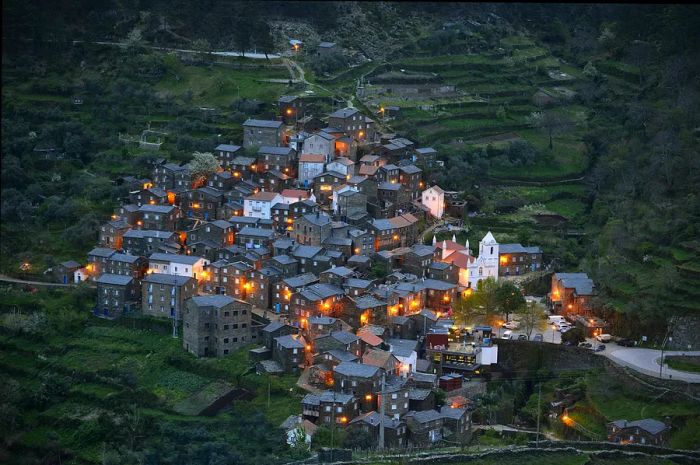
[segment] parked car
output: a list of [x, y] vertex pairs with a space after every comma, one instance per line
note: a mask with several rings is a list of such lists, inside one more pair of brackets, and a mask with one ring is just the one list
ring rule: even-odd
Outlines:
[[519, 334], [521, 335], [518, 335], [518, 340], [528, 340], [527, 336], [523, 334]]
[[560, 332], [563, 334], [572, 329], [572, 327], [570, 326], [565, 326], [561, 328], [560, 327]]
[[591, 349], [593, 348], [593, 345], [591, 343], [587, 342], [582, 342], [577, 345], [580, 347]]
[[513, 339], [513, 334], [511, 330], [506, 330], [501, 337], [503, 339]]
[[544, 339], [543, 334], [539, 333], [533, 337], [533, 341], [539, 342], [543, 342]]
[[565, 328], [567, 329], [571, 328], [571, 325], [567, 322], [559, 322], [561, 323], [557, 323], [557, 328], [560, 332], [561, 331]]
[[518, 328], [518, 323], [515, 321], [512, 320], [507, 322], [503, 325], [504, 328], [512, 330]]
[[570, 341], [566, 341], [562, 344], [565, 346], [571, 346], [574, 344]]
[[626, 347], [631, 347], [635, 346], [635, 341], [626, 338], [622, 338], [617, 341], [617, 343], [618, 345]]
[[605, 345], [601, 344], [600, 344], [596, 346], [594, 350], [597, 352], [604, 351], [606, 347]]
[[606, 343], [611, 341], [612, 340], [612, 336], [609, 334], [601, 334], [595, 337], [597, 341]]
[[566, 321], [564, 317], [560, 315], [551, 315], [549, 316], [548, 317], [548, 322], [549, 324], [553, 324], [566, 323]]

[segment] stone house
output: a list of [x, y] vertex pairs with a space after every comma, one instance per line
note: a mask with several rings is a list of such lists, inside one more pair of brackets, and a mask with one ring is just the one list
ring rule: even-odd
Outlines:
[[289, 335], [296, 334], [296, 329], [291, 326], [278, 321], [273, 321], [263, 328], [261, 332], [261, 342], [266, 348], [272, 349], [274, 345], [274, 339], [278, 337]]
[[224, 192], [218, 189], [210, 187], [201, 187], [196, 189], [188, 191], [185, 197], [183, 208], [188, 218], [193, 218], [202, 219], [206, 221], [212, 221], [218, 219], [218, 215], [224, 203]]
[[100, 226], [98, 245], [101, 247], [110, 248], [116, 250], [121, 250], [123, 245], [123, 235], [131, 229], [131, 225], [126, 221], [117, 217]]
[[179, 207], [168, 205], [153, 205], [147, 204], [139, 207], [139, 213], [142, 223], [140, 226], [144, 229], [149, 230], [174, 231], [178, 220], [180, 216], [180, 211]]
[[444, 419], [440, 412], [433, 410], [427, 410], [425, 411], [411, 411], [406, 414], [404, 418], [407, 424], [409, 439], [411, 443], [418, 447], [427, 447], [440, 441], [443, 439], [443, 430]]
[[445, 314], [451, 309], [452, 302], [454, 302], [457, 296], [457, 285], [452, 283], [433, 279], [426, 279], [421, 283], [426, 289], [426, 307], [438, 312]]
[[350, 189], [338, 191], [336, 195], [336, 212], [341, 221], [347, 221], [353, 224], [361, 224], [367, 217], [367, 196], [364, 194], [351, 188]]
[[440, 413], [443, 418], [443, 437], [449, 438], [450, 440], [462, 443], [467, 439], [471, 433], [471, 426], [470, 415], [465, 408], [453, 408], [448, 405], [446, 405], [440, 408]]
[[597, 293], [595, 285], [586, 273], [554, 273], [552, 276], [552, 282], [551, 291], [548, 295], [553, 311], [558, 314], [568, 315], [587, 314], [589, 311], [592, 299]]
[[285, 124], [289, 125], [304, 117], [304, 103], [302, 97], [288, 95], [284, 95], [279, 97], [278, 104], [279, 110]]
[[443, 281], [454, 284], [459, 284], [459, 267], [451, 263], [432, 261], [427, 271], [427, 276], [429, 279]]
[[262, 247], [266, 248], [270, 247], [275, 237], [275, 233], [273, 230], [254, 227], [243, 227], [235, 237], [235, 243], [240, 246], [250, 249]]
[[411, 200], [415, 200], [421, 197], [421, 188], [423, 187], [422, 176], [422, 170], [414, 165], [410, 164], [411, 165], [404, 165], [399, 167], [400, 174], [399, 175], [399, 182], [407, 193], [409, 193]]
[[381, 349], [367, 348], [362, 355], [362, 359], [361, 363], [381, 368], [388, 374], [397, 374], [399, 371], [399, 367], [400, 363], [396, 357], [388, 351], [382, 350]]
[[195, 296], [186, 301], [185, 309], [183, 317], [183, 347], [198, 357], [207, 356], [221, 357], [232, 353], [251, 341], [251, 305], [243, 301], [224, 295], [214, 295], [210, 296]]
[[294, 233], [296, 243], [304, 245], [319, 246], [328, 238], [331, 236], [331, 217], [324, 213], [318, 212], [304, 215], [294, 221]]
[[414, 160], [419, 166], [428, 167], [432, 167], [435, 162], [437, 158], [437, 152], [434, 148], [430, 147], [426, 147], [422, 148], [416, 148], [415, 151]]
[[282, 277], [282, 279], [274, 284], [274, 289], [272, 297], [272, 305], [275, 310], [279, 309], [279, 313], [289, 314], [292, 296], [306, 286], [318, 282], [318, 278], [313, 273], [304, 273], [299, 275]]
[[431, 389], [412, 387], [409, 390], [409, 409], [413, 411], [421, 411], [432, 410], [436, 408], [436, 400], [434, 391]]
[[236, 229], [232, 224], [224, 220], [216, 220], [208, 223], [204, 223], [190, 231], [187, 236], [187, 242], [190, 243], [203, 240], [209, 240], [216, 244], [219, 249], [234, 244], [234, 241]]
[[221, 167], [227, 170], [232, 169], [233, 160], [237, 157], [241, 150], [241, 146], [230, 144], [219, 144], [214, 150], [214, 154], [218, 160]]
[[296, 151], [290, 147], [270, 146], [261, 146], [258, 151], [257, 158], [258, 171], [262, 170], [267, 171], [275, 170], [290, 176], [296, 177], [296, 170], [297, 166], [296, 155]]
[[542, 269], [542, 252], [541, 248], [536, 246], [530, 247], [524, 247], [520, 244], [499, 244], [499, 276], [517, 276]]
[[375, 233], [375, 251], [387, 250], [391, 250], [397, 247], [409, 247], [416, 242], [418, 221], [412, 214], [409, 213], [387, 219], [374, 219], [370, 224], [370, 229]]
[[257, 161], [255, 157], [242, 156], [240, 155], [231, 160], [230, 169], [234, 179], [250, 179], [253, 175], [257, 173]]
[[335, 391], [351, 394], [360, 400], [360, 407], [363, 412], [373, 411], [376, 407], [376, 398], [375, 393], [380, 390], [382, 371], [379, 367], [351, 362], [343, 362], [333, 368], [333, 385]]
[[[331, 350], [339, 350], [349, 352], [359, 358], [361, 354], [360, 349], [360, 340], [356, 335], [344, 330], [334, 331], [327, 334], [319, 335], [313, 340], [314, 349], [318, 353], [325, 352]], [[307, 331], [309, 331], [308, 326], [307, 327]]]
[[[168, 193], [164, 189], [157, 187], [145, 187], [145, 188], [129, 193], [129, 203], [139, 206], [148, 205], [163, 205], [168, 203]], [[150, 186], [150, 183], [145, 185]]]
[[346, 157], [339, 157], [327, 164], [326, 169], [329, 171], [337, 172], [344, 175], [348, 179], [354, 175], [354, 162]]
[[271, 266], [278, 269], [281, 273], [281, 277], [286, 278], [298, 275], [299, 261], [288, 255], [284, 254], [274, 256], [266, 261], [266, 266]]
[[103, 268], [104, 272], [118, 275], [131, 276], [137, 284], [142, 280], [148, 269], [148, 262], [145, 257], [119, 253], [114, 253], [105, 260]]
[[346, 296], [344, 300], [343, 311], [344, 319], [354, 328], [359, 328], [368, 324], [374, 324], [381, 325], [386, 324], [387, 318], [387, 302], [378, 299], [370, 294], [367, 294], [356, 297], [350, 297]]
[[81, 267], [80, 263], [73, 261], [65, 261], [53, 267], [52, 273], [54, 282], [66, 284], [76, 282], [74, 275]]
[[306, 346], [304, 338], [298, 335], [289, 334], [277, 337], [273, 339], [272, 355], [274, 360], [280, 365], [285, 373], [295, 373], [299, 371], [299, 366], [305, 363], [305, 354]]
[[[307, 334], [310, 341], [314, 341], [318, 338], [336, 332], [342, 331], [343, 327], [343, 323], [340, 319], [336, 318], [321, 316], [309, 317], [308, 320], [305, 332]], [[345, 350], [343, 349], [326, 349], [329, 350]]]
[[135, 226], [140, 219], [140, 215], [138, 211], [139, 206], [134, 204], [124, 204], [116, 209], [116, 215], [111, 216], [114, 219], [120, 219], [124, 221], [131, 226]]
[[[178, 188], [185, 189], [189, 188], [189, 181], [183, 185], [182, 181], [186, 178], [189, 180], [189, 166], [187, 165], [181, 166], [174, 163], [165, 163], [154, 166], [153, 184], [158, 188], [166, 190]], [[179, 180], [181, 184], [177, 184]]]
[[260, 147], [265, 146], [269, 146], [278, 147], [282, 145], [283, 137], [283, 123], [280, 121], [264, 120], [248, 119], [243, 124], [243, 147], [248, 148], [254, 146]]
[[342, 287], [346, 279], [347, 279], [353, 276], [354, 272], [353, 270], [344, 266], [336, 266], [319, 273], [319, 282], [324, 283], [332, 284], [339, 287]]
[[272, 308], [272, 295], [274, 286], [281, 278], [281, 272], [273, 267], [267, 266], [257, 270], [253, 269], [249, 270], [247, 274], [246, 293], [246, 301], [258, 308], [267, 309]]
[[346, 177], [340, 173], [327, 171], [314, 177], [313, 182], [313, 190], [318, 204], [326, 206], [330, 206], [331, 204], [333, 191], [337, 189], [346, 182]]
[[131, 276], [102, 273], [95, 281], [97, 288], [97, 304], [93, 311], [96, 316], [111, 319], [116, 318], [125, 313], [129, 313], [137, 308], [140, 295], [140, 291]]
[[[384, 432], [384, 446], [391, 449], [400, 449], [405, 447], [407, 443], [407, 428], [405, 422], [401, 420], [392, 418], [385, 415], [383, 420]], [[379, 444], [379, 430], [382, 423], [380, 414], [375, 411], [371, 411], [360, 415], [353, 419], [348, 425], [347, 431], [351, 434], [358, 431], [364, 431], [370, 433], [372, 440], [372, 446], [375, 447]]]
[[424, 277], [428, 274], [432, 261], [436, 256], [436, 247], [420, 244], [414, 244], [411, 248], [403, 257], [403, 262], [401, 269], [406, 272], [411, 273], [419, 277]]
[[355, 108], [348, 108], [338, 110], [330, 114], [328, 120], [329, 127], [331, 127], [339, 129], [356, 140], [362, 142], [374, 140], [373, 124], [367, 121], [367, 118]]
[[223, 192], [230, 191], [239, 180], [229, 171], [221, 171], [215, 173], [208, 178], [207, 186], [211, 188], [215, 188]]
[[341, 426], [345, 426], [359, 414], [359, 406], [356, 398], [349, 394], [344, 394], [333, 391], [324, 391], [319, 394], [308, 394], [301, 400], [302, 410], [302, 414], [305, 418], [316, 422], [318, 425], [334, 423]]
[[101, 247], [95, 247], [87, 255], [87, 264], [86, 268], [89, 274], [89, 276], [94, 277], [101, 275], [102, 273], [106, 273], [106, 264], [109, 257], [116, 253], [114, 249]]
[[336, 286], [329, 284], [324, 284], [318, 283], [303, 288], [298, 292], [293, 294], [290, 300], [290, 318], [294, 319], [294, 324], [302, 328], [306, 327], [306, 322], [310, 317], [319, 315], [334, 316], [341, 312], [341, 300], [343, 296], [343, 290]]
[[409, 411], [409, 392], [410, 388], [407, 384], [405, 379], [393, 377], [385, 382], [384, 396], [381, 395], [381, 389], [377, 393], [377, 408], [380, 409], [383, 402], [385, 404], [384, 409], [385, 413], [395, 419], [398, 419]]
[[[319, 156], [323, 156], [322, 162], [325, 163], [330, 162], [334, 155], [335, 149], [335, 143], [336, 137], [324, 131], [320, 131], [306, 138], [303, 143], [303, 154]], [[304, 182], [301, 178], [300, 181]]]
[[165, 318], [173, 318], [179, 321], [182, 317], [186, 300], [197, 295], [197, 283], [195, 278], [157, 273], [153, 273], [147, 275], [142, 282], [142, 290], [141, 303], [142, 313], [149, 316]]
[[163, 247], [172, 244], [178, 244], [178, 237], [177, 233], [171, 231], [149, 230], [138, 230], [132, 229], [124, 233], [123, 238], [123, 248], [124, 252], [134, 255], [148, 255], [159, 250]]

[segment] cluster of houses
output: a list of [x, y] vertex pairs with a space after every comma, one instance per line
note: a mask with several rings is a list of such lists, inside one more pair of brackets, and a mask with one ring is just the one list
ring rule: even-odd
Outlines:
[[[249, 343], [260, 345], [249, 353], [261, 373], [296, 373], [307, 368], [311, 393], [302, 403], [303, 421], [311, 424], [332, 423], [373, 432], [383, 430], [387, 445], [426, 444], [454, 434], [462, 438], [468, 431], [469, 415], [463, 404], [438, 407], [433, 391], [438, 387], [459, 393], [464, 377], [473, 377], [497, 362], [497, 347], [491, 344], [491, 327], [478, 327], [462, 334], [451, 318], [453, 301], [470, 292], [485, 278], [522, 274], [542, 267], [542, 251], [517, 244], [499, 244], [490, 232], [479, 243], [477, 256], [467, 244], [444, 240], [426, 246], [418, 242], [423, 224], [440, 218], [446, 213], [446, 193], [437, 186], [426, 186], [422, 169], [437, 162], [434, 149], [419, 148], [409, 139], [377, 133], [374, 121], [353, 107], [332, 112], [324, 121], [303, 115], [303, 101], [296, 97], [280, 98], [280, 120], [247, 120], [243, 125], [242, 145], [222, 144], [213, 149], [220, 168], [206, 177], [194, 177], [188, 164], [180, 165], [161, 160], [154, 163], [151, 179], [122, 178], [129, 188], [128, 198], [100, 228], [98, 246], [88, 253], [86, 266], [70, 261], [55, 268], [57, 281], [92, 281], [98, 286], [94, 315], [113, 319], [129, 312], [172, 321], [174, 335], [182, 326], [184, 348], [197, 356], [225, 356]], [[386, 273], [379, 279], [373, 269], [378, 263]]]

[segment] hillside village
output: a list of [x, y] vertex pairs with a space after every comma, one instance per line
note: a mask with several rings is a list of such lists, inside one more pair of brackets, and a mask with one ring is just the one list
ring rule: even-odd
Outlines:
[[[54, 273], [59, 282], [93, 281], [98, 289], [93, 315], [109, 320], [132, 314], [172, 321], [173, 337], [181, 335], [183, 349], [199, 357], [224, 357], [255, 343], [248, 356], [259, 374], [301, 374], [299, 385], [310, 393], [301, 400], [301, 416], [291, 416], [283, 426], [292, 438], [301, 427], [308, 440], [319, 425], [334, 424], [371, 433], [373, 445], [382, 447], [427, 446], [446, 438], [464, 443], [472, 433], [468, 398], [484, 390], [483, 379], [498, 362], [498, 346], [492, 342], [504, 328], [517, 328], [517, 324], [494, 320], [472, 327], [459, 320], [452, 306], [480, 289], [483, 282], [522, 276], [544, 269], [541, 248], [499, 243], [490, 231], [475, 248], [428, 234], [423, 245], [424, 231], [463, 217], [465, 207], [423, 176], [423, 169], [438, 163], [435, 150], [394, 134], [381, 134], [376, 122], [356, 108], [347, 107], [320, 118], [304, 114], [302, 97], [282, 96], [277, 120], [248, 120], [243, 123], [243, 141], [215, 146], [210, 154], [195, 155], [216, 160], [207, 173], [194, 168], [198, 160], [181, 165], [160, 158], [154, 163], [151, 179], [123, 178], [131, 193], [100, 228], [98, 245], [88, 253], [86, 266], [66, 261]], [[583, 327], [595, 287], [584, 273], [554, 275], [549, 304], [573, 321], [582, 316]], [[606, 323], [598, 320], [587, 336], [600, 335]], [[448, 402], [436, 402], [437, 392], [448, 392]], [[545, 342], [539, 332], [532, 340]], [[571, 325], [556, 328], [565, 332]]]
[[156, 2], [44, 5], [33, 1], [3, 3], [2, 251], [0, 263], [0, 464], [179, 464], [294, 465], [316, 463], [503, 463], [575, 465], [682, 465], [700, 460], [700, 369], [698, 301], [697, 142], [699, 133], [697, 16], [693, 6], [657, 6], [363, 2], [215, 2], [211, 4]]

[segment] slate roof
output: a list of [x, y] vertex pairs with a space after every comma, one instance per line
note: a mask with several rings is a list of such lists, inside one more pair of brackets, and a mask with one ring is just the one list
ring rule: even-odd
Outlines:
[[318, 281], [318, 277], [317, 277], [312, 273], [305, 273], [303, 274], [287, 278], [282, 281], [288, 286], [293, 288], [297, 288], [305, 286], [314, 283]]
[[371, 295], [363, 295], [353, 299], [356, 307], [361, 310], [387, 305], [387, 303], [378, 299]]
[[305, 258], [311, 258], [317, 255], [323, 250], [322, 247], [305, 245], [300, 245], [292, 250], [292, 255], [296, 257]]
[[434, 149], [435, 148], [430, 147], [427, 147], [423, 148], [416, 148], [415, 151], [420, 154], [422, 155], [433, 154], [438, 152]]
[[342, 362], [352, 362], [358, 360], [357, 356], [347, 351], [337, 349], [327, 350], [326, 354], [327, 353], [334, 357]]
[[457, 408], [452, 408], [449, 406], [443, 406], [440, 411], [440, 413], [443, 418], [447, 418], [457, 420], [461, 419], [465, 415], [466, 411], [465, 409]]
[[132, 255], [131, 254], [115, 253], [109, 257], [110, 262], [111, 261], [115, 261], [129, 263], [133, 263], [139, 260], [140, 256]]
[[350, 239], [345, 238], [329, 237], [323, 241], [324, 246], [325, 245], [346, 246], [351, 246], [352, 244], [352, 240]]
[[310, 317], [308, 320], [309, 325], [330, 325], [334, 324], [337, 320], [336, 318], [330, 317], [320, 316], [316, 316], [318, 317]]
[[401, 165], [400, 170], [407, 174], [413, 174], [420, 173], [423, 171], [422, 170], [414, 165], [410, 164], [412, 165], [408, 165], [402, 166]]
[[418, 342], [414, 340], [396, 339], [391, 339], [387, 341], [391, 348], [390, 351], [395, 354], [401, 357], [410, 357], [412, 353], [416, 351]]
[[286, 254], [284, 255], [278, 255], [270, 259], [282, 265], [289, 265], [294, 264], [299, 262], [295, 259]]
[[220, 144], [214, 149], [217, 151], [235, 152], [241, 148], [241, 146], [229, 144]]
[[179, 263], [193, 265], [203, 258], [202, 257], [183, 255], [179, 254], [159, 253], [154, 253], [149, 256], [149, 260], [163, 261]]
[[347, 331], [340, 330], [342, 331], [337, 331], [329, 333], [331, 337], [344, 344], [351, 344], [355, 342], [359, 341], [359, 337]]
[[575, 288], [577, 295], [594, 295], [594, 286], [593, 282], [586, 273], [555, 273], [556, 280], [561, 280], [563, 285], [567, 288]]
[[186, 284], [192, 278], [184, 276], [174, 275], [159, 273], [152, 273], [146, 275], [143, 280], [144, 283], [165, 284], [178, 286], [182, 286]]
[[343, 285], [348, 287], [361, 289], [365, 289], [369, 287], [372, 283], [372, 281], [370, 280], [361, 279], [357, 278], [350, 278], [346, 279]]
[[270, 323], [261, 330], [264, 332], [273, 332], [287, 325], [279, 321], [273, 321]]
[[265, 146], [261, 146], [258, 151], [259, 154], [280, 155], [291, 155], [295, 150], [289, 147]]
[[199, 307], [203, 307], [212, 306], [217, 308], [221, 308], [229, 304], [233, 303], [235, 299], [229, 296], [223, 295], [208, 295], [204, 296], [198, 296], [192, 297], [193, 303]]
[[69, 261], [67, 261], [60, 263], [60, 265], [67, 269], [74, 268], [79, 268], [81, 264], [75, 261], [71, 260]]
[[325, 226], [331, 223], [331, 218], [327, 214], [323, 214], [319, 212], [320, 213], [312, 213], [304, 214], [303, 217], [304, 220], [316, 226]]
[[100, 284], [121, 285], [127, 285], [132, 282], [133, 278], [129, 276], [104, 273], [98, 277], [95, 281]]
[[380, 190], [399, 191], [402, 187], [402, 185], [398, 183], [385, 182], [382, 182], [378, 183], [377, 188]]
[[374, 366], [361, 364], [352, 362], [342, 362], [334, 368], [334, 371], [340, 374], [347, 376], [366, 378], [370, 378], [374, 376], [379, 372], [379, 368]]
[[263, 238], [267, 239], [271, 238], [276, 234], [273, 230], [258, 228], [246, 226], [240, 230], [239, 235], [243, 235]]
[[644, 430], [653, 435], [655, 435], [665, 430], [667, 427], [663, 422], [653, 419], [648, 418], [640, 420], [628, 422], [627, 420], [618, 420], [611, 422], [619, 428], [639, 428]]
[[457, 285], [443, 281], [432, 279], [425, 279], [422, 283], [426, 289], [437, 290], [441, 290], [441, 291], [453, 289], [457, 287]]
[[327, 298], [336, 295], [343, 295], [343, 290], [336, 286], [330, 284], [322, 283], [317, 283], [319, 284], [314, 284], [300, 291], [303, 296], [307, 299], [311, 301], [315, 301]]
[[353, 274], [353, 270], [344, 266], [337, 266], [326, 270], [321, 273], [326, 274], [333, 274], [342, 277], [347, 277]]
[[411, 252], [418, 256], [422, 257], [431, 256], [435, 253], [436, 247], [432, 246], [420, 244], [416, 244], [411, 247]]
[[[98, 247], [93, 249], [86, 255], [91, 256], [95, 256], [100, 257], [107, 258], [111, 256], [115, 253], [115, 250], [108, 248], [107, 248]], [[124, 234], [128, 234], [128, 231], [127, 233]]]
[[543, 252], [540, 248], [536, 246], [530, 247], [525, 247], [520, 244], [515, 243], [513, 244], [499, 244], [499, 254], [508, 253], [521, 253], [538, 254]]
[[420, 401], [427, 399], [432, 391], [428, 389], [412, 388], [409, 391], [409, 400], [413, 400]]
[[319, 43], [319, 47], [324, 48], [331, 48], [335, 46], [337, 44], [333, 42], [325, 42], [325, 41]]
[[405, 414], [412, 417], [416, 422], [421, 423], [426, 423], [444, 418], [439, 411], [433, 410], [428, 410], [424, 411], [412, 411]]
[[290, 349], [295, 348], [304, 348], [304, 344], [296, 338], [291, 335], [287, 335], [278, 337], [274, 338], [274, 340], [283, 347]]
[[272, 128], [276, 129], [282, 127], [282, 121], [267, 120], [247, 119], [243, 124], [243, 126], [257, 127]]
[[[374, 411], [370, 411], [356, 417], [348, 423], [350, 424], [365, 423], [371, 426], [376, 426], [381, 424], [381, 416], [378, 412]], [[384, 419], [383, 423], [385, 428], [395, 429], [402, 425], [401, 420], [395, 419], [384, 414]]]

